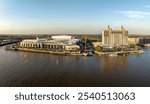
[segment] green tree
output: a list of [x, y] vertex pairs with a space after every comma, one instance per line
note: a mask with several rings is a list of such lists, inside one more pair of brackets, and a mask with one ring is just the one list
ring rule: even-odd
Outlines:
[[104, 49], [100, 46], [96, 46], [95, 49], [95, 51], [102, 52], [103, 50]]

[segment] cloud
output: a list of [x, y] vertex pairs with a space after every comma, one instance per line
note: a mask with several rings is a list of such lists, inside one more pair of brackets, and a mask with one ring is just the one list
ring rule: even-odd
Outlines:
[[142, 19], [150, 16], [150, 12], [136, 11], [115, 11], [115, 13], [121, 14], [129, 18], [138, 19]]

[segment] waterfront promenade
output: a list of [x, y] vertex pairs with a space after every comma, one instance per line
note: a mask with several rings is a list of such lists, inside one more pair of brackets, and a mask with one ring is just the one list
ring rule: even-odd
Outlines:
[[52, 51], [47, 49], [43, 49], [29, 48], [18, 48], [10, 46], [8, 46], [4, 49], [8, 50], [17, 51], [22, 51], [29, 52], [42, 53], [52, 54], [56, 55], [54, 54], [59, 55], [83, 55], [79, 52], [74, 53], [76, 52], [66, 52], [65, 50], [63, 51], [59, 51], [55, 50], [57, 51]]
[[[17, 47], [13, 46], [15, 47], [11, 46], [7, 46], [5, 49], [7, 50], [20, 51], [32, 52], [41, 53], [53, 54], [62, 55], [79, 55], [79, 56], [83, 54], [80, 52], [76, 52], [78, 53], [72, 52], [73, 53], [69, 52], [69, 53], [64, 50], [65, 51], [51, 51], [46, 49], [42, 49], [28, 48], [21, 48]], [[135, 54], [140, 55], [138, 54], [142, 54], [145, 52], [142, 50], [134, 50], [130, 51], [125, 51], [111, 52], [102, 52], [94, 51], [95, 54], [100, 55], [108, 55], [113, 54], [122, 55]]]

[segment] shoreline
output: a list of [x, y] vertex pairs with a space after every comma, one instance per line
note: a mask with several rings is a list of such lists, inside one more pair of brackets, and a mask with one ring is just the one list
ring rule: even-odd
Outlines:
[[144, 51], [142, 50], [135, 50], [131, 51], [125, 51], [119, 52], [121, 51], [115, 52], [102, 52], [94, 51], [95, 54], [100, 55], [108, 55], [113, 54], [122, 55], [126, 55], [133, 54], [131, 55], [135, 54], [139, 55], [144, 53]]
[[[79, 53], [71, 52], [69, 53], [64, 51], [60, 52], [60, 51], [57, 52], [48, 50], [40, 49], [36, 49], [30, 48], [32, 49], [28, 48], [17, 48], [9, 46], [5, 47], [5, 50], [19, 51], [30, 52], [39, 53], [43, 53], [55, 55], [60, 55], [75, 56], [82, 56], [82, 53], [78, 52]], [[135, 54], [139, 55], [144, 53], [144, 51], [142, 50], [133, 50], [131, 51], [125, 51], [111, 52], [102, 52], [94, 51], [94, 54], [102, 56], [103, 55], [108, 55], [109, 56], [111, 54], [116, 54], [122, 56], [120, 55], [124, 56], [123, 55]]]
[[48, 50], [40, 49], [36, 49], [22, 48], [18, 48], [6, 47], [5, 50], [19, 51], [30, 52], [39, 53], [43, 53], [55, 55], [65, 55], [70, 56], [68, 55], [76, 56], [80, 56], [83, 54], [79, 53], [66, 53], [65, 51], [59, 52], [61, 51], [57, 52], [52, 51]]

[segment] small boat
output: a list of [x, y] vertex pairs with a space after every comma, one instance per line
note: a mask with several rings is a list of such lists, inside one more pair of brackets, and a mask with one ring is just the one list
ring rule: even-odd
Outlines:
[[119, 55], [116, 53], [112, 54], [109, 54], [109, 57], [115, 57]]
[[93, 53], [91, 52], [83, 52], [82, 55], [85, 56], [93, 56]]
[[85, 52], [81, 54], [84, 56], [88, 56], [88, 53]]
[[93, 56], [93, 52], [89, 52], [88, 51], [87, 56]]

